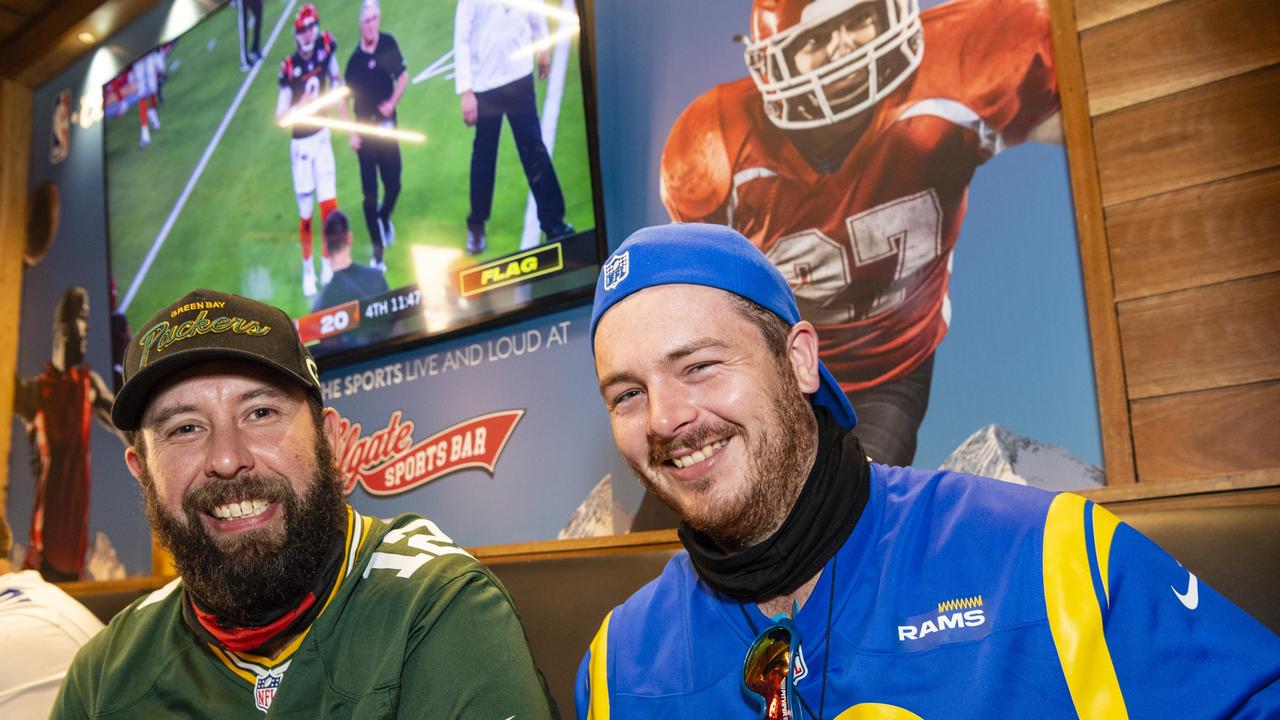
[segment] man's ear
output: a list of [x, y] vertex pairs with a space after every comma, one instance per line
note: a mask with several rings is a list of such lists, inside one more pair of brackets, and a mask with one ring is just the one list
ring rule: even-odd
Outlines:
[[325, 435], [331, 447], [336, 448], [340, 436], [339, 428], [340, 418], [339, 414], [333, 407], [323, 407], [322, 415]]
[[807, 321], [801, 321], [792, 327], [787, 340], [787, 355], [797, 379], [799, 389], [806, 394], [812, 394], [818, 390], [820, 383], [818, 347], [817, 333], [813, 325]]
[[125, 448], [124, 454], [127, 466], [130, 472], [141, 485], [142, 483], [142, 476], [141, 471], [144, 460], [140, 457], [139, 452], [134, 444]]

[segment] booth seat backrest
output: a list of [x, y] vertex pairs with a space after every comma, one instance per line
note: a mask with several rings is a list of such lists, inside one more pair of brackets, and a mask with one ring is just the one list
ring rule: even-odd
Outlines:
[[[524, 623], [533, 654], [564, 717], [574, 716], [573, 688], [578, 665], [606, 613], [659, 573], [673, 551], [615, 553], [590, 556], [489, 564], [512, 595]], [[1219, 507], [1191, 507], [1157, 510], [1119, 508], [1117, 514], [1179, 559], [1186, 568], [1276, 632], [1280, 632], [1280, 504]]]
[[562, 715], [567, 718], [574, 717], [573, 688], [579, 663], [606, 614], [640, 587], [657, 576], [676, 550], [618, 553], [576, 557], [488, 564], [510, 593], [523, 622], [535, 660], [545, 678]]
[[[574, 716], [573, 687], [578, 665], [605, 614], [649, 580], [657, 576], [675, 549], [644, 552], [615, 552], [579, 557], [553, 557], [528, 561], [488, 563], [511, 593], [524, 624], [533, 653], [564, 716]], [[1280, 633], [1280, 504], [1268, 504], [1166, 509], [1117, 508], [1117, 514], [1178, 558], [1187, 569], [1275, 631]], [[78, 598], [104, 622], [148, 590], [78, 594]]]
[[1280, 633], [1280, 504], [1145, 510], [1117, 510], [1117, 515], [1160, 545], [1200, 579], [1224, 595], [1276, 633]]

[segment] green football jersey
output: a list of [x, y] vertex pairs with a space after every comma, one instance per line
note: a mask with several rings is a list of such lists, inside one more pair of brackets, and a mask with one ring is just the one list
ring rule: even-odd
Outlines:
[[544, 682], [534, 665], [523, 630], [507, 592], [485, 567], [454, 543], [429, 519], [404, 514], [389, 522], [363, 516], [348, 508], [346, 557], [338, 579], [316, 621], [273, 659], [223, 650], [199, 639], [184, 622], [181, 607], [188, 600], [179, 579], [130, 605], [80, 651], [68, 673], [51, 717], [55, 718], [307, 718], [492, 718], [496, 720], [558, 717]]

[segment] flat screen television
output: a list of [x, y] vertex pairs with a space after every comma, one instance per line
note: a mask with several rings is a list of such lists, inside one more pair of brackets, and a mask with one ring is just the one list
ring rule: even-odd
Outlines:
[[[558, 306], [589, 295], [605, 251], [587, 15], [573, 0], [468, 0], [472, 13], [503, 13], [472, 24], [466, 46], [475, 84], [528, 68], [533, 74], [480, 94], [477, 127], [464, 122], [455, 34], [459, 2], [381, 0], [374, 51], [355, 54], [370, 10], [361, 0], [274, 0], [263, 3], [259, 44], [248, 2], [222, 5], [184, 33], [139, 58], [104, 86], [105, 174], [109, 253], [118, 358], [128, 340], [159, 308], [196, 287], [234, 292], [279, 306], [289, 313], [323, 368]], [[487, 160], [474, 139], [502, 102], [513, 112], [501, 117], [491, 207], [480, 234]], [[351, 236], [350, 266], [342, 270], [343, 252], [324, 253], [326, 227], [340, 229], [334, 209], [345, 215]], [[405, 81], [391, 123], [370, 96], [394, 87], [396, 58], [402, 58]], [[378, 166], [376, 199], [366, 199], [354, 132], [371, 166]], [[398, 148], [400, 190], [393, 204], [386, 197]], [[511, 120], [523, 116], [523, 146], [518, 148]], [[377, 114], [361, 117], [360, 91]], [[538, 136], [550, 161], [538, 162]], [[331, 73], [356, 81], [331, 85]], [[536, 104], [536, 121], [521, 109]], [[564, 201], [560, 218], [554, 185]], [[384, 244], [378, 259], [374, 235]]]

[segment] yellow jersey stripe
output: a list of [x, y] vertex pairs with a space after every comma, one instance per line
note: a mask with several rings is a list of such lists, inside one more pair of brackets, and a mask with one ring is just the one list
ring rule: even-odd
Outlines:
[[219, 660], [234, 673], [239, 676], [250, 684], [256, 686], [256, 677], [250, 672], [239, 667], [234, 663], [231, 660], [222, 649], [209, 643], [208, 646]]
[[1097, 563], [1102, 584], [1108, 607], [1110, 606], [1109, 587], [1109, 577], [1108, 573], [1110, 548], [1114, 535], [1120, 521], [1113, 513], [1094, 503], [1093, 508], [1093, 524], [1095, 551]]
[[834, 720], [923, 720], [920, 716], [908, 710], [892, 705], [877, 703], [861, 703], [840, 713]]
[[589, 705], [587, 715], [588, 720], [608, 720], [610, 711], [607, 676], [607, 636], [612, 610], [604, 619], [599, 630], [590, 645], [589, 678]]
[[1115, 720], [1128, 718], [1127, 712], [1103, 630], [1101, 612], [1098, 606], [1092, 580], [1084, 530], [1085, 498], [1063, 492], [1052, 501], [1046, 518], [1043, 553], [1043, 580], [1047, 615], [1054, 643], [1077, 714], [1084, 720]]

